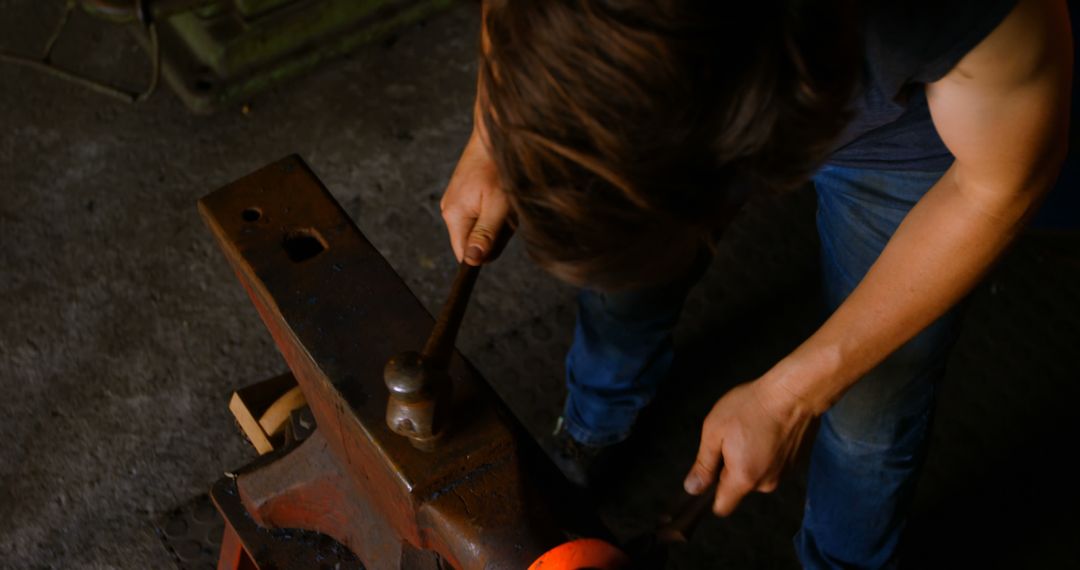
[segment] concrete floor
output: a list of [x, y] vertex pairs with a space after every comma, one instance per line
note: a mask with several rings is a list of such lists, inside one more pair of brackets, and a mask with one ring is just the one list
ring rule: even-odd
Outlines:
[[[230, 109], [209, 117], [191, 116], [166, 89], [140, 106], [128, 107], [27, 70], [0, 65], [0, 461], [0, 568], [170, 568], [174, 563], [152, 528], [162, 514], [202, 492], [225, 470], [244, 464], [254, 455], [236, 431], [225, 404], [230, 390], [280, 372], [285, 366], [194, 210], [196, 198], [289, 153], [301, 153], [365, 233], [431, 310], [438, 306], [454, 270], [436, 205], [470, 127], [477, 12], [471, 3], [253, 100], [250, 114]], [[1070, 463], [1080, 432], [1074, 411], [1080, 388], [1075, 346], [1080, 345], [1080, 236], [1044, 233], [1025, 236], [972, 297], [965, 326], [943, 386], [930, 456], [919, 490], [911, 533], [911, 567], [1080, 567], [1080, 496]], [[694, 454], [701, 419], [714, 399], [735, 383], [754, 378], [808, 334], [818, 321], [812, 193], [754, 201], [723, 241], [715, 262], [689, 301], [678, 335], [680, 355], [675, 372], [621, 457], [620, 476], [597, 499], [601, 517], [623, 539], [645, 530], [676, 489]], [[573, 321], [573, 291], [538, 272], [513, 244], [502, 260], [484, 271], [459, 344], [533, 433], [545, 439], [562, 400], [561, 362]], [[673, 553], [671, 568], [794, 568], [790, 538], [799, 522], [803, 485], [797, 470], [776, 494], [752, 496], [733, 518], [704, 522], [689, 545]], [[126, 34], [80, 15], [58, 47], [55, 60], [129, 84], [142, 81], [143, 59]], [[37, 51], [57, 14], [57, 6], [32, 0], [0, 0], [0, 47], [30, 53]]]

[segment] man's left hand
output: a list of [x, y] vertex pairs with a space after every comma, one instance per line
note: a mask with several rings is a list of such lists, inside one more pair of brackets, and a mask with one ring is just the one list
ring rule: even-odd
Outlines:
[[776, 488], [783, 470], [793, 459], [813, 416], [793, 395], [777, 385], [760, 380], [736, 386], [715, 404], [705, 421], [697, 459], [686, 479], [684, 485], [688, 493], [698, 495], [719, 478], [713, 510], [718, 516], [726, 516], [732, 513], [743, 498], [752, 491], [771, 492]]

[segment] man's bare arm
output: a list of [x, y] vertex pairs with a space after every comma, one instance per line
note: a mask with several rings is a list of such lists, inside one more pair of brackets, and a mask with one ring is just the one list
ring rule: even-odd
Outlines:
[[[1012, 239], [1055, 180], [1066, 151], [1072, 63], [1067, 7], [1062, 0], [1022, 0], [1004, 22], [942, 79], [926, 88], [934, 125], [956, 160], [938, 183], [913, 208], [859, 286], [812, 338], [792, 355], [793, 376], [783, 383], [819, 414], [829, 407], [847, 387], [945, 312], [970, 291]], [[799, 380], [808, 364], [825, 367], [820, 380]]]
[[[506, 224], [510, 211], [508, 198], [499, 184], [497, 169], [492, 157], [480, 109], [483, 99], [483, 83], [477, 80], [477, 94], [473, 109], [474, 128], [440, 202], [440, 207], [448, 232], [452, 248], [458, 260], [475, 266], [496, 259], [502, 243], [509, 239]], [[484, 23], [487, 4], [481, 3], [481, 50], [485, 55], [491, 49]]]
[[1072, 65], [1071, 34], [1064, 0], [1022, 0], [1009, 16], [945, 77], [927, 88], [932, 117], [943, 140], [957, 161], [910, 212], [857, 288], [816, 333], [760, 379], [736, 389], [719, 401], [706, 420], [698, 459], [687, 480], [687, 489], [694, 493], [716, 478], [721, 456], [724, 462], [714, 508], [718, 514], [729, 514], [748, 491], [770, 491], [812, 417], [825, 412], [852, 384], [965, 296], [1007, 247], [1054, 180], [1065, 153]]

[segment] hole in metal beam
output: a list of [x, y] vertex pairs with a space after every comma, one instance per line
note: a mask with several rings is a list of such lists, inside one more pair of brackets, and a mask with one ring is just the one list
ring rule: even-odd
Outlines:
[[291, 231], [284, 237], [283, 246], [290, 260], [295, 263], [299, 263], [307, 261], [317, 256], [327, 249], [327, 244], [317, 230], [309, 228]]

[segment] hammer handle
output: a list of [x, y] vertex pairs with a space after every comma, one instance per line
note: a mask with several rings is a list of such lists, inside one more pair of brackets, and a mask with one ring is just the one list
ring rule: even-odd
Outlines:
[[454, 349], [456, 337], [465, 313], [470, 296], [480, 270], [480, 266], [474, 266], [461, 262], [450, 293], [439, 314], [433, 329], [422, 352], [424, 362], [436, 370], [445, 370], [448, 365], [450, 357]]
[[657, 542], [663, 544], [684, 543], [689, 541], [689, 537], [704, 514], [712, 504], [715, 495], [716, 487], [715, 483], [697, 495], [689, 495], [684, 492], [678, 506], [669, 514], [663, 515], [656, 533]]

